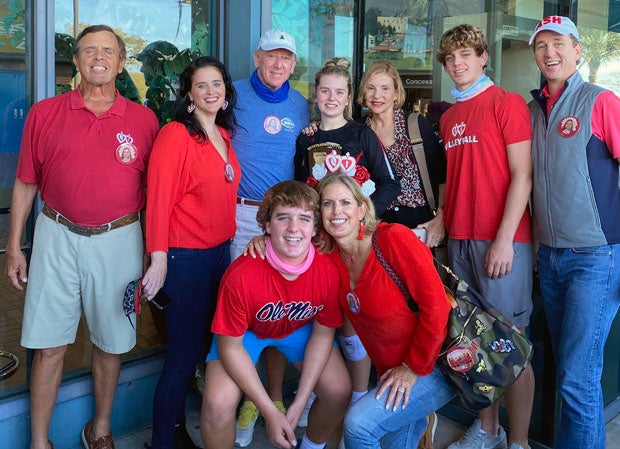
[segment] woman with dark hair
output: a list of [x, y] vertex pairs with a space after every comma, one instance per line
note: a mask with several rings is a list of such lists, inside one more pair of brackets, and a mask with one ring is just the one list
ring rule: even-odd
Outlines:
[[149, 164], [147, 184], [146, 235], [147, 250], [151, 257], [151, 264], [144, 276], [142, 294], [151, 300], [161, 288], [173, 300], [165, 311], [168, 351], [154, 397], [152, 449], [195, 448], [185, 429], [185, 402], [189, 381], [202, 352], [204, 337], [209, 328], [209, 316], [214, 303], [221, 278], [230, 261], [229, 244], [235, 233], [235, 211], [237, 191], [241, 174], [238, 162], [230, 142], [230, 136], [236, 125], [234, 110], [236, 95], [231, 79], [224, 65], [214, 57], [200, 57], [189, 64], [180, 75], [180, 87], [175, 107], [174, 120], [162, 128], [155, 142]]

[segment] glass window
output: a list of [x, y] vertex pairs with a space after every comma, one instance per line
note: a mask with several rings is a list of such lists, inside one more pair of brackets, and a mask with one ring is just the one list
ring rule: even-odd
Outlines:
[[[24, 295], [9, 286], [4, 275], [5, 258], [4, 251], [6, 246], [9, 224], [9, 210], [17, 163], [17, 159], [26, 112], [26, 41], [25, 0], [11, 0], [0, 2], [0, 153], [0, 271], [2, 275], [0, 279], [0, 350], [17, 355], [22, 366], [10, 376], [5, 377], [0, 373], [0, 398], [9, 394], [25, 390], [26, 371], [23, 367], [26, 361], [26, 350], [19, 345]], [[7, 366], [9, 359], [0, 358], [0, 369], [7, 367], [6, 373], [12, 371]]]
[[443, 0], [418, 0], [396, 1], [366, 0], [363, 35], [364, 69], [378, 60], [389, 60], [399, 69], [407, 94], [405, 109], [424, 112], [426, 104], [434, 100], [453, 101], [450, 94], [453, 84], [440, 65], [434, 61], [441, 35], [448, 29], [462, 23], [468, 23], [478, 26], [484, 30], [490, 46], [490, 60], [486, 72], [496, 83], [529, 99], [529, 90], [537, 87], [539, 76], [528, 45], [529, 35], [535, 24], [542, 16], [542, 2], [505, 0], [493, 3], [494, 9], [486, 9], [487, 3], [483, 1], [461, 2], [451, 2]]
[[189, 61], [192, 55], [206, 55], [211, 53], [212, 40], [210, 33], [210, 1], [172, 0], [93, 0], [78, 2], [71, 0], [56, 0], [55, 21], [57, 62], [57, 88], [58, 92], [73, 88], [79, 82], [71, 66], [71, 52], [73, 41], [80, 31], [89, 25], [104, 24], [111, 26], [124, 40], [127, 47], [127, 60], [124, 72], [117, 78], [117, 87], [121, 94], [135, 101], [141, 102], [153, 109], [162, 125], [171, 120], [178, 82], [178, 76]]
[[295, 37], [298, 56], [297, 66], [291, 78], [291, 84], [309, 100], [313, 95], [315, 73], [322, 67], [325, 60], [334, 57], [344, 57], [353, 63], [355, 38], [354, 19], [355, 2], [350, 0], [315, 1], [311, 0], [298, 1], [281, 0], [272, 0], [272, 27], [285, 30]]
[[[127, 48], [126, 70], [117, 78], [117, 89], [125, 96], [132, 100], [146, 104], [155, 111], [162, 124], [170, 119], [178, 81], [178, 76], [192, 55], [205, 55], [213, 52], [213, 42], [211, 38], [212, 0], [87, 0], [83, 1], [56, 0], [54, 4], [55, 12], [55, 27], [54, 31], [55, 51], [56, 94], [75, 88], [80, 81], [72, 62], [72, 50], [76, 35], [88, 25], [103, 24], [111, 26], [125, 41]], [[0, 1], [0, 111], [2, 115], [0, 139], [0, 272], [4, 273], [5, 249], [9, 225], [9, 208], [23, 126], [26, 114], [26, 98], [30, 98], [25, 82], [28, 78], [26, 24], [25, 0]], [[0, 350], [18, 354], [22, 366], [15, 374], [0, 381], [0, 398], [25, 389], [27, 374], [27, 351], [20, 346], [24, 293], [15, 291], [1, 275], [0, 282]], [[144, 307], [138, 322], [137, 345], [125, 359], [133, 359], [161, 345], [163, 330], [163, 318], [159, 311]], [[90, 363], [92, 347], [86, 327], [82, 321], [79, 327], [75, 343], [69, 347], [65, 361], [65, 378], [86, 371]], [[33, 224], [30, 220], [23, 236], [24, 249], [28, 250], [27, 241], [31, 241]], [[36, 43], [41, 49], [45, 43]], [[4, 365], [0, 358], [0, 370]]]
[[578, 67], [581, 74], [585, 80], [615, 92], [616, 95], [620, 95], [620, 46], [620, 1], [610, 1], [607, 11], [601, 11], [600, 1], [590, 0], [581, 0], [578, 5], [577, 25], [582, 43], [582, 56]]

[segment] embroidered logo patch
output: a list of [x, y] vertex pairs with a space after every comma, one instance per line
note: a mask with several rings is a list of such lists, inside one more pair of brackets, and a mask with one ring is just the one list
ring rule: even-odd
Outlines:
[[269, 115], [264, 119], [263, 126], [265, 131], [270, 134], [278, 134], [282, 128], [282, 124], [280, 120], [277, 116], [273, 115]]
[[487, 327], [479, 320], [476, 320], [475, 324], [476, 334], [478, 336], [487, 331]]
[[354, 313], [359, 313], [360, 311], [360, 304], [359, 300], [355, 294], [354, 292], [348, 292], [346, 296], [346, 298], [348, 305], [349, 309]]
[[501, 338], [503, 339], [495, 340], [488, 344], [488, 349], [496, 353], [508, 353], [516, 349], [514, 343], [509, 339], [505, 339]]
[[281, 120], [281, 122], [282, 126], [286, 129], [289, 130], [293, 130], [295, 126], [293, 119], [286, 117]]
[[491, 393], [494, 389], [494, 387], [490, 385], [481, 383], [475, 383], [473, 387], [475, 391], [477, 391], [482, 394], [487, 395]]
[[472, 369], [475, 363], [474, 355], [471, 350], [463, 346], [454, 346], [448, 351], [446, 358], [447, 362], [451, 369], [456, 372], [463, 373], [468, 371]]
[[557, 128], [558, 133], [561, 137], [568, 138], [573, 136], [579, 131], [580, 127], [580, 121], [577, 117], [573, 116], [566, 116], [559, 121]]
[[137, 157], [138, 152], [137, 148], [133, 144], [133, 138], [128, 134], [122, 132], [118, 132], [116, 136], [118, 141], [120, 145], [116, 148], [115, 152], [115, 156], [116, 160], [122, 164], [126, 165], [130, 165], [134, 163]]

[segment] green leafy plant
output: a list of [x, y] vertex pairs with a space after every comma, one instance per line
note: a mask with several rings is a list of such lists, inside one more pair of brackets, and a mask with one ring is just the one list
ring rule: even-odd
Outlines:
[[172, 120], [174, 112], [174, 105], [178, 88], [179, 76], [185, 67], [191, 60], [191, 54], [189, 49], [179, 50], [171, 43], [164, 41], [156, 41], [147, 45], [137, 58], [142, 64], [142, 69], [147, 87], [145, 104], [154, 111], [160, 121], [160, 125], [164, 125]]

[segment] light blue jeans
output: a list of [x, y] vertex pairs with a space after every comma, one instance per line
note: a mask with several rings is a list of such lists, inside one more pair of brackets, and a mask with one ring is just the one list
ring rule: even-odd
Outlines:
[[456, 390], [450, 385], [437, 366], [431, 374], [419, 377], [411, 390], [409, 402], [405, 409], [399, 407], [394, 412], [392, 407], [386, 410], [385, 405], [390, 389], [386, 390], [380, 398], [376, 399], [377, 387], [353, 404], [348, 411], [344, 421], [344, 440], [347, 448], [364, 449], [414, 449], [418, 446], [419, 440], [427, 425], [426, 416], [442, 407], [456, 395]]
[[561, 416], [555, 447], [563, 449], [604, 449], [606, 444], [603, 395], [601, 384], [604, 348], [611, 326], [620, 304], [620, 244], [581, 248], [552, 248], [541, 244], [538, 253], [538, 267], [542, 294], [557, 367], [557, 379], [562, 398]]

